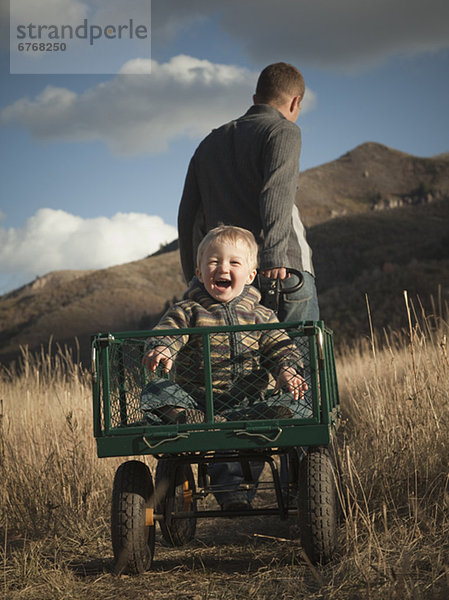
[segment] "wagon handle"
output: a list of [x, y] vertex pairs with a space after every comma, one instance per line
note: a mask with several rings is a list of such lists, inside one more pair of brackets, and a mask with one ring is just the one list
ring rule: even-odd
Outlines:
[[302, 287], [304, 283], [304, 279], [302, 273], [299, 271], [295, 269], [291, 268], [287, 268], [286, 270], [288, 275], [292, 274], [296, 276], [298, 279], [298, 283], [293, 286], [285, 288], [280, 289], [280, 293], [286, 295], [284, 294], [289, 294], [297, 291]]
[[94, 383], [97, 383], [97, 352], [95, 344], [95, 341], [92, 342], [91, 351], [91, 372], [92, 378]]
[[182, 434], [184, 433], [181, 433], [174, 437], [169, 437], [162, 440], [154, 444], [150, 444], [148, 440], [147, 440], [145, 436], [141, 436], [145, 444], [151, 449], [153, 449], [167, 442], [173, 442], [182, 439], [188, 438], [190, 434], [188, 433]]
[[281, 280], [262, 277], [259, 270], [257, 285], [262, 295], [261, 303], [265, 306], [276, 312], [279, 310], [279, 303], [281, 295], [285, 296], [299, 290], [304, 285], [304, 279], [302, 273], [296, 269], [288, 268], [286, 270], [288, 275], [292, 274], [296, 276], [298, 280], [297, 283], [289, 287], [282, 287]]
[[277, 441], [283, 431], [282, 428], [278, 427], [277, 429], [277, 433], [274, 438], [270, 438], [270, 437], [262, 433], [256, 433], [250, 432], [246, 430], [241, 430], [235, 431], [235, 435], [237, 436], [246, 435], [252, 437], [259, 437], [266, 441], [270, 442], [271, 443]]

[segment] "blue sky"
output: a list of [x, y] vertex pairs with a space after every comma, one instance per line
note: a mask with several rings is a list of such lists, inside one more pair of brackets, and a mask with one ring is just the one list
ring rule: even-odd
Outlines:
[[[145, 54], [128, 55], [119, 68], [121, 74], [10, 74], [9, 47], [0, 46], [1, 201], [0, 206], [0, 295], [52, 270], [98, 268], [142, 258], [176, 237], [177, 209], [188, 162], [199, 140], [214, 127], [245, 112], [249, 106], [259, 70], [269, 63], [283, 60], [296, 65], [304, 74], [308, 90], [298, 122], [303, 134], [301, 171], [331, 161], [365, 141], [375, 141], [418, 156], [430, 156], [449, 151], [449, 4], [444, 0], [378, 0], [374, 3], [363, 0], [261, 0], [217, 2], [213, 0], [153, 0], [151, 7], [151, 74], [147, 73], [150, 60]], [[68, 14], [89, 15], [105, 1], [120, 8], [120, 0], [40, 0], [38, 6], [44, 23]], [[1, 0], [2, 34], [10, 30], [7, 3]], [[11, 0], [24, 14], [28, 0]], [[132, 0], [135, 4], [148, 5], [148, 0]]]

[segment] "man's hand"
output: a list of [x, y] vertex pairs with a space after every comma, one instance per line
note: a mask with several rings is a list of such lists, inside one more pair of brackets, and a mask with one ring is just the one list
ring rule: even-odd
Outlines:
[[303, 399], [304, 393], [308, 390], [308, 386], [305, 380], [297, 373], [293, 367], [282, 367], [278, 376], [275, 389], [276, 391], [282, 388], [286, 389], [293, 394], [294, 400]]
[[142, 364], [151, 371], [154, 372], [161, 362], [164, 366], [164, 370], [167, 374], [171, 369], [173, 365], [172, 357], [170, 349], [166, 346], [157, 346], [149, 351], [143, 356], [142, 360]]
[[277, 268], [269, 269], [261, 271], [260, 272], [261, 275], [267, 278], [274, 279], [279, 279], [283, 280], [289, 277], [289, 273], [288, 275], [287, 270], [285, 267], [279, 267]]

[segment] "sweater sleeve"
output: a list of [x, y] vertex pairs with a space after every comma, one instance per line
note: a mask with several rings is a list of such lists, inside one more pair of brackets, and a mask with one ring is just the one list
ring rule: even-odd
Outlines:
[[[267, 359], [267, 366], [274, 377], [277, 377], [281, 368], [291, 366], [295, 368], [301, 366], [302, 362], [301, 355], [297, 347], [285, 330], [282, 329], [264, 330], [259, 342], [261, 354]], [[266, 322], [271, 323], [279, 323], [277, 316], [273, 313]]]
[[182, 195], [178, 212], [178, 230], [180, 255], [182, 267], [185, 279], [187, 283], [191, 280], [195, 273], [196, 259], [194, 255], [194, 242], [193, 244], [195, 222], [201, 205], [201, 198], [195, 170], [194, 156], [190, 162], [185, 181]]
[[[156, 325], [153, 330], [183, 329], [189, 327], [189, 319], [187, 314], [179, 304], [176, 304], [169, 308]], [[153, 336], [146, 339], [145, 348], [146, 351], [150, 350], [158, 346], [165, 346], [169, 347], [172, 353], [172, 358], [174, 358], [177, 354], [185, 345], [188, 341], [189, 335], [173, 335]]]
[[301, 133], [299, 127], [289, 122], [283, 121], [280, 127], [272, 132], [267, 142], [264, 154], [264, 181], [260, 195], [259, 202], [260, 216], [263, 228], [264, 238], [261, 250], [259, 268], [264, 269], [286, 266], [287, 249], [299, 174], [299, 159], [301, 147]]

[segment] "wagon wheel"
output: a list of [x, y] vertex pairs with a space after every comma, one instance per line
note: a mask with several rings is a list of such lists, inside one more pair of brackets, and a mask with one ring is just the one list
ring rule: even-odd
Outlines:
[[135, 574], [142, 573], [150, 567], [154, 555], [155, 535], [155, 528], [153, 520], [153, 509], [154, 493], [152, 479], [149, 469], [144, 463], [137, 461], [129, 461], [122, 464], [116, 471], [113, 485], [111, 519], [111, 535], [115, 564], [114, 573], [119, 574], [124, 573]]
[[[159, 522], [163, 538], [170, 546], [181, 546], [189, 542], [194, 537], [196, 529], [196, 517], [192, 515], [196, 510], [196, 500], [194, 496], [196, 488], [191, 465], [162, 458], [158, 460], [155, 476], [155, 483], [157, 507], [157, 512], [164, 515], [164, 519]], [[178, 519], [171, 516], [177, 512], [191, 512], [192, 516]]]
[[299, 467], [298, 514], [301, 543], [311, 561], [315, 563], [326, 563], [331, 559], [336, 545], [336, 541], [339, 503], [338, 498], [336, 480], [337, 474], [328, 449], [324, 447], [312, 447], [300, 463]]

